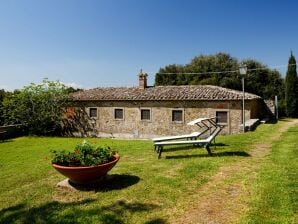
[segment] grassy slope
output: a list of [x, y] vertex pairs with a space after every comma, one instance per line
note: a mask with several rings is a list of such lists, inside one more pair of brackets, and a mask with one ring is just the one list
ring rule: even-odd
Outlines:
[[297, 223], [298, 221], [298, 177], [298, 137], [298, 126], [292, 128], [282, 136], [282, 140], [274, 143], [272, 149], [272, 153], [265, 161], [254, 185], [254, 190], [249, 214], [243, 221], [243, 223]]
[[[182, 214], [187, 208], [188, 203], [192, 200], [192, 196], [196, 189], [206, 183], [219, 167], [247, 158], [251, 142], [266, 142], [267, 137], [271, 135], [273, 126], [269, 124], [260, 126], [255, 132], [231, 136], [218, 137], [217, 142], [221, 144], [216, 148], [214, 157], [208, 157], [204, 150], [183, 149], [177, 150], [166, 150], [161, 160], [157, 160], [157, 156], [153, 151], [152, 143], [148, 141], [127, 141], [104, 139], [90, 139], [90, 141], [101, 145], [109, 145], [117, 149], [121, 156], [120, 161], [110, 173], [110, 178], [105, 185], [92, 191], [79, 191], [75, 192], [56, 188], [55, 184], [65, 178], [59, 174], [50, 166], [49, 153], [50, 149], [65, 149], [70, 150], [83, 139], [67, 138], [19, 138], [11, 141], [0, 143], [0, 223], [30, 223], [34, 222], [43, 223], [167, 223], [168, 217]], [[283, 123], [281, 122], [273, 127], [275, 128]]]

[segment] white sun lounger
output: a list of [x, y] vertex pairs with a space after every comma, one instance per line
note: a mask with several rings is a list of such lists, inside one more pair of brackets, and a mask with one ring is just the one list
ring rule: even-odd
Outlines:
[[198, 118], [186, 124], [189, 125], [198, 125], [201, 129], [202, 127], [207, 128], [207, 129], [200, 132], [193, 132], [189, 134], [173, 136], [167, 136], [163, 137], [155, 138], [152, 139], [153, 142], [157, 142], [173, 140], [184, 139], [188, 139], [195, 140], [200, 136], [206, 132], [208, 129], [209, 131], [209, 126], [205, 123], [206, 121], [211, 123], [212, 125], [217, 124], [212, 120], [215, 118]]
[[[153, 138], [152, 140], [154, 143], [167, 141], [178, 140], [184, 139], [189, 140], [196, 140], [201, 136], [209, 130], [207, 129], [204, 130], [200, 132], [193, 132], [189, 134], [183, 135], [172, 136], [168, 136], [157, 138]], [[157, 147], [155, 145], [154, 150], [157, 151]]]
[[216, 120], [215, 122], [216, 118], [215, 117], [207, 118], [209, 117], [205, 117], [203, 118], [199, 118], [194, 120], [187, 123], [187, 125], [196, 125], [200, 126], [200, 124], [202, 124], [206, 126], [207, 127], [209, 126], [205, 123], [207, 122], [211, 123], [214, 126], [216, 126]]
[[192, 140], [197, 138], [203, 133], [201, 132], [192, 132], [192, 133], [184, 135], [171, 136], [167, 136], [158, 138], [153, 138], [152, 141], [155, 142], [167, 141], [171, 140], [184, 139], [192, 139]]
[[157, 151], [159, 154], [158, 158], [160, 158], [163, 151], [163, 147], [169, 145], [180, 145], [191, 144], [204, 146], [207, 151], [209, 155], [212, 155], [211, 151], [209, 147], [212, 141], [219, 133], [222, 129], [222, 127], [218, 126], [211, 134], [208, 138], [199, 140], [193, 140], [175, 141], [164, 141], [156, 142], [154, 143], [154, 147], [157, 148]]

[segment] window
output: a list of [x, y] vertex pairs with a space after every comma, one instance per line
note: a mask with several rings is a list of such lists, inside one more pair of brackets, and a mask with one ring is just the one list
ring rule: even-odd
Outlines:
[[92, 118], [97, 118], [97, 108], [89, 108], [89, 117]]
[[151, 119], [151, 110], [149, 109], [141, 109], [141, 120], [144, 121], [150, 121]]
[[217, 111], [216, 114], [216, 122], [219, 123], [228, 123], [228, 112], [226, 111]]
[[114, 118], [117, 120], [123, 120], [124, 116], [123, 109], [121, 108], [115, 108], [114, 111]]
[[172, 110], [172, 121], [175, 122], [183, 122], [183, 110]]

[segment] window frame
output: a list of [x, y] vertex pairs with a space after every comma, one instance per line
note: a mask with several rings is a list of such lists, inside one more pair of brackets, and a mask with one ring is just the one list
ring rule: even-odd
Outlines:
[[[216, 123], [224, 125], [228, 125], [229, 123], [229, 111], [227, 110], [217, 110], [215, 111]], [[219, 122], [218, 119], [217, 113], [226, 113], [226, 122]]]
[[[89, 118], [97, 119], [98, 117], [98, 108], [96, 107], [89, 107], [88, 110], [88, 114]], [[96, 110], [96, 116], [91, 116], [91, 110], [95, 110], [94, 109]]]
[[[113, 116], [114, 120], [124, 120], [125, 112], [124, 108], [122, 107], [117, 107], [113, 108]], [[122, 110], [122, 118], [116, 118], [116, 110]]]
[[[151, 108], [147, 108], [143, 107], [145, 108], [140, 108], [140, 121], [145, 122], [151, 122], [152, 120], [152, 109]], [[144, 110], [148, 110], [149, 112], [149, 119], [142, 119], [142, 111]]]
[[[185, 115], [184, 110], [183, 108], [173, 108], [171, 111], [171, 122], [173, 123], [180, 124], [184, 123], [184, 113]], [[175, 111], [181, 111], [182, 114], [181, 117], [182, 120], [180, 121], [181, 120], [177, 121], [179, 120], [174, 120], [174, 116], [173, 116]]]

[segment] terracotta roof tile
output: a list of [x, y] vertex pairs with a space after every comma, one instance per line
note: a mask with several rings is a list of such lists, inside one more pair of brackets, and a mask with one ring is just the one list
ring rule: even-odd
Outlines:
[[[137, 87], [118, 87], [98, 88], [77, 92], [73, 94], [73, 100], [78, 101], [101, 101], [118, 100], [122, 101], [155, 100], [242, 100], [242, 92], [240, 91], [224, 88], [216, 86], [206, 85], [188, 85], [186, 86], [163, 86], [149, 87], [145, 89], [141, 89]], [[245, 93], [245, 100], [257, 99], [262, 98], [256, 95], [248, 93]]]

